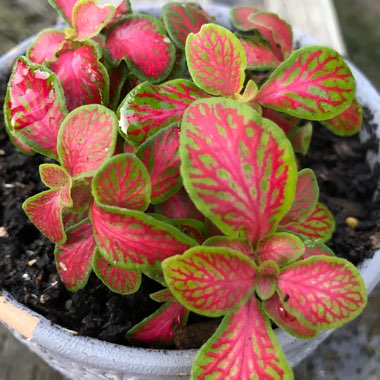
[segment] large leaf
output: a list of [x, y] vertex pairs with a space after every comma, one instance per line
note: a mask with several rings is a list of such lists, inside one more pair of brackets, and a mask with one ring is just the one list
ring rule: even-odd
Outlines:
[[84, 287], [87, 282], [92, 269], [92, 260], [95, 252], [96, 246], [92, 231], [92, 226], [88, 219], [87, 219], [77, 225], [72, 227], [67, 230], [67, 240], [64, 244], [55, 246], [55, 258], [58, 272], [64, 285], [71, 291], [76, 291]]
[[208, 96], [190, 81], [182, 79], [176, 79], [160, 85], [154, 85], [148, 82], [145, 82], [134, 88], [127, 96], [121, 105], [118, 112], [120, 116], [120, 124], [123, 132], [128, 135], [128, 139], [136, 143], [140, 143], [145, 141], [147, 137], [151, 136], [159, 130], [175, 122], [180, 122], [184, 112], [188, 106], [198, 99], [203, 98]]
[[300, 322], [313, 329], [322, 330], [338, 327], [354, 319], [365, 308], [367, 297], [364, 282], [358, 270], [347, 260], [322, 256], [317, 256], [306, 260], [295, 263], [284, 269], [278, 278], [278, 286], [280, 297], [288, 299], [284, 305], [285, 309], [295, 316]]
[[73, 9], [76, 3], [80, 1], [81, 0], [48, 0], [49, 3], [58, 11], [60, 15], [64, 17], [66, 21], [70, 24], [72, 20], [72, 17]]
[[109, 93], [109, 79], [108, 74], [104, 66], [98, 61], [101, 57], [101, 53], [98, 46], [94, 43], [88, 41], [79, 45], [67, 42], [62, 48], [58, 57], [50, 66], [51, 70], [56, 73], [63, 87], [66, 99], [68, 109], [71, 111], [80, 106], [88, 104], [107, 104]]
[[116, 142], [118, 122], [115, 114], [104, 106], [96, 105], [90, 105], [78, 108], [70, 113], [64, 121], [59, 132], [58, 151], [60, 161], [72, 177], [83, 177], [92, 175], [100, 168], [107, 158], [112, 157]]
[[113, 292], [119, 294], [126, 295], [135, 293], [140, 288], [142, 277], [141, 272], [137, 270], [127, 270], [118, 268], [110, 263], [96, 250], [93, 260], [93, 267], [94, 271], [99, 279]]
[[107, 35], [106, 42], [106, 48], [112, 61], [115, 65], [119, 64], [121, 60], [125, 60], [132, 72], [141, 79], [153, 82], [159, 82], [165, 79], [170, 73], [173, 67], [175, 56], [175, 47], [168, 37], [166, 36], [164, 28], [158, 19], [145, 15], [137, 14], [133, 14], [122, 19], [112, 26]]
[[227, 237], [225, 236], [213, 236], [205, 241], [202, 245], [209, 247], [222, 247], [231, 249], [240, 252], [244, 254], [249, 258], [254, 259], [254, 255], [252, 247], [250, 243], [244, 239]]
[[98, 246], [102, 254], [110, 263], [123, 269], [144, 269], [156, 264], [168, 257], [182, 253], [192, 246], [196, 244], [194, 240], [188, 237], [173, 226], [159, 221], [139, 211], [126, 210], [114, 207], [104, 206], [99, 206], [93, 203], [91, 210], [91, 217]]
[[231, 96], [239, 94], [243, 86], [245, 75], [244, 70], [246, 69], [247, 61], [244, 49], [238, 39], [233, 33], [222, 27], [214, 24], [208, 24], [201, 27], [200, 33], [194, 34], [190, 34], [187, 39], [186, 48], [186, 56], [189, 70], [192, 78], [196, 85], [209, 93], [214, 95]]
[[354, 97], [355, 83], [352, 73], [342, 57], [335, 51], [327, 47], [313, 46], [307, 46], [296, 51], [272, 73], [268, 80], [261, 88], [255, 100], [265, 106], [288, 113], [294, 116], [311, 120], [322, 120], [331, 118], [339, 114], [350, 105]]
[[97, 173], [92, 184], [92, 192], [96, 201], [101, 204], [123, 208], [145, 211], [150, 203], [150, 198], [151, 188], [149, 174], [144, 165], [135, 155], [129, 154], [120, 154], [109, 159], [101, 169]]
[[256, 242], [276, 229], [277, 224], [290, 207], [294, 196], [296, 176], [296, 167], [293, 151], [283, 132], [268, 120], [264, 119], [250, 107], [232, 100], [215, 98], [196, 102], [186, 110], [182, 123], [180, 153], [182, 165], [181, 169], [184, 185], [197, 208], [227, 235], [236, 236], [243, 233], [251, 241]]
[[253, 294], [256, 269], [254, 263], [243, 254], [226, 248], [202, 247], [196, 247], [189, 250], [184, 254], [166, 259], [162, 264], [163, 271], [167, 285], [175, 297], [190, 310], [200, 314], [212, 317], [217, 317], [237, 308]]
[[202, 347], [196, 356], [191, 375], [192, 380], [200, 379], [231, 380], [269, 379], [278, 380], [289, 380], [293, 379], [292, 371], [272, 329], [269, 321], [264, 315], [255, 297], [251, 297], [248, 302], [238, 310], [226, 316], [221, 324], [214, 334]]
[[177, 192], [182, 186], [182, 181], [180, 175], [179, 140], [180, 130], [178, 126], [173, 126], [164, 129], [147, 140], [139, 149], [135, 154], [139, 157], [146, 167], [150, 176], [152, 192], [151, 197], [151, 204], [161, 203]]
[[177, 46], [178, 47], [183, 50], [185, 49], [186, 39], [190, 33], [198, 33], [202, 25], [206, 24], [210, 22], [210, 18], [198, 3], [188, 3], [172, 2], [165, 5], [162, 10], [162, 15], [164, 23], [169, 35]]
[[15, 131], [17, 139], [31, 148], [35, 151], [53, 158], [57, 157], [57, 141], [58, 131], [61, 124], [67, 113], [62, 89], [56, 77], [52, 72], [41, 65], [34, 64], [24, 57], [18, 59], [15, 65], [8, 85], [4, 110], [7, 128], [11, 133]]

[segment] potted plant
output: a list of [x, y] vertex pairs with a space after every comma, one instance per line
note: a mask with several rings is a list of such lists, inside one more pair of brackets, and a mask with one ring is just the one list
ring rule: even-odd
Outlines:
[[[319, 190], [315, 173], [297, 161], [295, 153], [308, 154], [313, 128], [309, 120], [317, 120], [338, 136], [357, 134], [362, 124], [362, 108], [355, 96], [355, 82], [351, 71], [341, 56], [331, 49], [312, 45], [293, 51], [292, 31], [286, 23], [274, 15], [248, 7], [233, 8], [230, 21], [239, 32], [234, 33], [214, 22], [212, 8], [209, 15], [197, 4], [170, 3], [163, 8], [162, 22], [154, 17], [133, 12], [125, 0], [116, 7], [88, 0], [51, 2], [70, 24], [66, 30], [47, 30], [42, 32], [15, 64], [9, 83], [4, 107], [7, 130], [14, 145], [26, 154], [38, 153], [54, 160], [41, 163], [39, 176], [48, 189], [28, 198], [22, 206], [32, 223], [55, 245], [54, 258], [61, 282], [73, 293], [86, 286], [92, 271], [107, 288], [139, 304], [148, 303], [146, 290], [156, 303], [155, 311], [128, 329], [126, 336], [131, 343], [151, 347], [171, 347], [186, 328], [189, 318], [195, 327], [208, 330], [201, 349], [168, 352], [124, 347], [90, 340], [71, 335], [3, 298], [3, 320], [33, 342], [29, 344], [40, 353], [55, 344], [57, 349], [41, 355], [66, 374], [79, 377], [84, 361], [86, 373], [101, 378], [112, 373], [167, 379], [187, 375], [196, 352], [191, 378], [293, 378], [286, 352], [292, 364], [302, 356], [292, 357], [292, 348], [311, 350], [330, 330], [355, 318], [366, 307], [366, 287], [373, 287], [377, 277], [364, 266], [360, 271], [346, 259], [337, 257], [325, 243], [331, 238], [335, 224], [331, 211], [319, 201]], [[319, 336], [313, 343], [302, 343], [289, 335], [306, 340]], [[14, 316], [20, 315], [21, 324], [15, 327]], [[74, 355], [79, 360], [69, 369]]]

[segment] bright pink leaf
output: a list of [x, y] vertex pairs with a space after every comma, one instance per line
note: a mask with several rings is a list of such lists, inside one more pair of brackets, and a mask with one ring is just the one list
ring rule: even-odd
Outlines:
[[39, 168], [41, 180], [47, 187], [52, 188], [58, 188], [70, 184], [71, 179], [68, 173], [61, 167], [57, 165], [53, 164], [42, 164]]
[[306, 156], [309, 150], [313, 132], [313, 125], [310, 121], [304, 125], [296, 128], [295, 132], [289, 135], [288, 137], [293, 147], [293, 149], [295, 153], [299, 153], [305, 156]]
[[118, 268], [109, 263], [99, 252], [100, 251], [96, 250], [95, 255], [93, 259], [93, 267], [94, 271], [98, 277], [112, 292], [125, 295], [132, 294], [136, 292], [139, 288], [141, 284], [141, 272], [134, 270], [127, 270]]
[[186, 219], [175, 219], [169, 220], [166, 222], [174, 226], [187, 235], [196, 241], [200, 244], [202, 244], [205, 239], [206, 232], [205, 231], [205, 227], [204, 223], [200, 222], [200, 221], [188, 218]]
[[65, 32], [58, 30], [48, 29], [41, 32], [37, 37], [30, 47], [28, 51], [27, 56], [32, 62], [39, 64], [43, 64], [47, 62], [52, 61], [55, 59], [57, 53], [63, 45], [65, 38]]
[[254, 283], [256, 270], [253, 261], [239, 252], [224, 248], [204, 247], [196, 247], [189, 250], [184, 254], [168, 258], [162, 264], [163, 271], [167, 285], [176, 298], [191, 311], [212, 317], [220, 316], [238, 307], [250, 297], [254, 290]]
[[249, 258], [254, 259], [254, 255], [252, 247], [250, 243], [244, 239], [227, 237], [225, 236], [213, 236], [205, 241], [202, 245], [209, 247], [222, 247], [230, 249], [241, 252]]
[[71, 24], [72, 18], [73, 9], [76, 3], [80, 1], [81, 0], [48, 0], [51, 5]]
[[58, 145], [58, 152], [60, 161], [72, 177], [82, 177], [89, 176], [97, 171], [102, 165], [113, 153], [115, 147], [118, 123], [115, 114], [105, 107], [98, 105], [91, 105], [81, 107], [70, 113], [62, 125], [60, 131]]
[[15, 131], [19, 140], [30, 147], [35, 151], [53, 158], [57, 157], [57, 139], [59, 127], [67, 114], [67, 110], [64, 102], [63, 91], [56, 77], [51, 71], [40, 65], [34, 64], [25, 58], [19, 58], [15, 66], [8, 86], [4, 110], [8, 131]]
[[168, 302], [160, 307], [155, 313], [148, 317], [128, 331], [128, 338], [132, 341], [151, 346], [161, 345], [169, 346], [173, 344], [177, 332], [183, 328], [186, 325], [189, 313], [187, 309], [178, 302]]
[[311, 120], [322, 120], [334, 117], [340, 113], [349, 106], [353, 99], [355, 85], [352, 73], [342, 57], [335, 51], [327, 47], [313, 46], [307, 46], [296, 51], [272, 73], [267, 82], [263, 85], [255, 99], [258, 103], [271, 108], [288, 113], [294, 116]]
[[262, 300], [266, 300], [273, 296], [277, 288], [277, 278], [280, 272], [279, 266], [274, 262], [276, 261], [268, 260], [262, 263], [261, 263], [259, 267], [257, 268], [257, 272], [255, 284], [255, 290], [258, 296]]
[[239, 310], [227, 315], [212, 337], [204, 344], [196, 356], [192, 372], [192, 379], [237, 380], [265, 379], [282, 380], [289, 380], [293, 378], [292, 371], [271, 328], [269, 320], [265, 317], [255, 297], [251, 297]]
[[312, 242], [310, 240], [306, 240], [304, 243], [305, 247], [305, 251], [301, 257], [301, 259], [306, 259], [315, 256], [328, 256], [332, 257], [335, 256], [334, 252], [327, 246], [325, 244]]
[[153, 82], [159, 82], [165, 79], [170, 73], [173, 67], [175, 56], [175, 47], [166, 35], [163, 27], [159, 20], [146, 15], [134, 14], [134, 15], [123, 18], [113, 26], [108, 32], [106, 40], [106, 47], [113, 62], [116, 66], [120, 61], [124, 59], [133, 73], [140, 78], [146, 80]]
[[257, 242], [276, 229], [277, 223], [288, 210], [293, 200], [296, 177], [295, 159], [290, 145], [279, 128], [263, 118], [250, 107], [233, 100], [213, 98], [196, 102], [186, 110], [182, 123], [180, 154], [182, 163], [181, 172], [186, 189], [199, 210], [227, 235], [236, 236], [241, 233], [245, 233], [249, 241]]
[[209, 96], [199, 89], [195, 84], [190, 81], [182, 79], [178, 79], [159, 85], [154, 85], [148, 82], [144, 82], [132, 90], [127, 96], [120, 107], [118, 112], [120, 116], [120, 122], [122, 130], [132, 142], [141, 143], [145, 141], [147, 137], [151, 136], [159, 130], [176, 122], [180, 122], [184, 112], [195, 100], [207, 97]]
[[323, 330], [338, 327], [352, 320], [364, 309], [367, 299], [365, 285], [359, 271], [347, 260], [329, 257], [316, 256], [306, 260], [295, 263], [284, 269], [278, 278], [278, 287], [281, 299], [286, 297], [287, 301], [284, 305], [285, 309], [296, 317], [307, 326], [319, 330]]
[[262, 110], [262, 116], [272, 121], [278, 125], [284, 132], [284, 133], [288, 135], [299, 123], [301, 121], [297, 118], [287, 114], [276, 111], [272, 109], [263, 107]]
[[233, 33], [222, 27], [214, 24], [205, 24], [198, 34], [190, 34], [187, 39], [186, 48], [186, 56], [189, 70], [192, 78], [196, 85], [207, 92], [213, 95], [232, 96], [239, 93], [243, 87], [245, 76], [245, 72], [247, 61], [245, 51], [238, 39]]
[[192, 246], [196, 244], [196, 242], [171, 225], [158, 221], [139, 211], [126, 210], [114, 207], [102, 206], [98, 206], [94, 203], [91, 208], [91, 217], [98, 246], [102, 254], [108, 261], [121, 268], [128, 269], [134, 269], [137, 267], [154, 265], [168, 257], [182, 253]]

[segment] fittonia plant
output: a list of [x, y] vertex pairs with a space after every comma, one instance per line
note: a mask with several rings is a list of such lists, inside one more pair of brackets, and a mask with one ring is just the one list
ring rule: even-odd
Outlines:
[[66, 30], [46, 30], [39, 35], [26, 55], [16, 62], [8, 87], [5, 108], [6, 125], [11, 139], [26, 154], [39, 153], [57, 161], [40, 166], [41, 180], [49, 189], [26, 200], [24, 210], [39, 230], [56, 245], [55, 258], [62, 281], [72, 292], [85, 286], [92, 270], [112, 291], [127, 295], [138, 291], [143, 275], [157, 280], [157, 292], [151, 297], [162, 305], [155, 313], [131, 329], [126, 336], [132, 341], [153, 346], [172, 346], [177, 332], [185, 327], [190, 311], [209, 317], [223, 317], [220, 326], [197, 354], [191, 379], [290, 379], [292, 374], [272, 327], [277, 326], [300, 338], [311, 339], [321, 331], [339, 326], [355, 318], [366, 305], [365, 287], [358, 270], [345, 260], [336, 257], [325, 244], [334, 231], [334, 220], [327, 208], [318, 202], [319, 192], [315, 176], [311, 169], [298, 169], [294, 152], [307, 153], [312, 131], [311, 120], [319, 121], [337, 135], [352, 135], [361, 127], [362, 110], [354, 95], [355, 80], [342, 57], [330, 48], [311, 46], [292, 51], [293, 42], [291, 28], [277, 16], [247, 6], [231, 10], [232, 25], [240, 32], [235, 33], [213, 23], [214, 19], [196, 4], [169, 3], [163, 7], [163, 20], [132, 12], [130, 4], [123, 0], [116, 6], [98, 4], [95, 0], [50, 1], [69, 24]]

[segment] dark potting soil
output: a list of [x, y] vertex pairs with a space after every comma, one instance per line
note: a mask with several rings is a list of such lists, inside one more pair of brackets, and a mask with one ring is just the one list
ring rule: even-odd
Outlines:
[[[149, 294], [160, 289], [158, 284], [145, 277], [138, 292], [129, 296], [120, 296], [110, 292], [93, 274], [84, 289], [75, 293], [68, 292], [60, 281], [53, 260], [53, 245], [42, 236], [29, 221], [20, 206], [26, 198], [44, 190], [38, 175], [38, 165], [48, 160], [40, 156], [27, 157], [17, 152], [9, 141], [0, 115], [1, 123], [0, 132], [0, 287], [8, 290], [17, 300], [45, 316], [51, 321], [80, 334], [122, 344], [128, 344], [124, 338], [125, 332], [135, 324], [154, 312], [160, 306], [149, 298]], [[309, 155], [300, 159], [301, 166], [311, 168], [316, 172], [321, 190], [321, 201], [327, 205], [334, 214], [337, 223], [335, 235], [328, 244], [338, 256], [344, 257], [356, 264], [373, 254], [374, 250], [380, 247], [380, 213], [379, 200], [372, 201], [377, 184], [365, 160], [365, 154], [370, 145], [376, 143], [372, 138], [369, 144], [361, 144], [357, 136], [343, 139], [335, 136], [326, 130], [317, 126]], [[177, 341], [180, 348], [199, 346], [216, 327], [216, 323], [210, 320], [201, 328], [190, 328], [178, 337]], [[359, 222], [355, 229], [346, 224], [346, 217], [353, 217]], [[0, 91], [2, 97], [5, 92], [5, 80], [0, 78]], [[202, 319], [193, 315], [190, 319], [190, 323], [199, 323]], [[367, 122], [371, 123], [371, 115], [367, 113]], [[205, 330], [203, 337], [197, 332]]]

